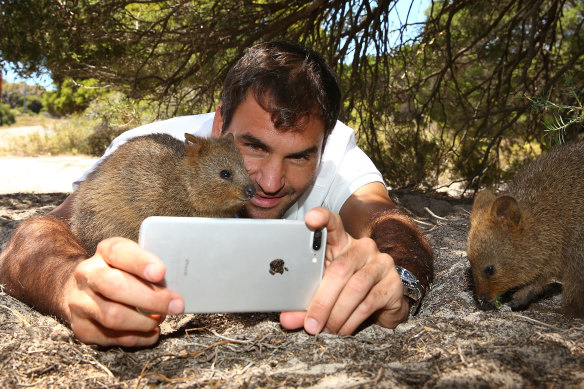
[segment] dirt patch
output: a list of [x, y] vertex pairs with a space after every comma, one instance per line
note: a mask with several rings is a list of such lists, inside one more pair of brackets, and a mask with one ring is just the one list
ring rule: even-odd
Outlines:
[[[366, 326], [353, 336], [342, 337], [333, 335], [308, 336], [304, 331], [283, 331], [279, 325], [277, 314], [244, 314], [182, 315], [166, 320], [160, 342], [152, 348], [136, 350], [113, 348], [106, 349], [84, 345], [73, 338], [69, 329], [51, 317], [44, 316], [0, 291], [0, 387], [34, 386], [39, 387], [106, 387], [110, 388], [158, 386], [179, 387], [308, 387], [331, 388], [380, 387], [482, 387], [584, 387], [584, 320], [568, 318], [557, 312], [562, 298], [557, 292], [532, 305], [526, 312], [512, 312], [506, 305], [497, 311], [480, 311], [474, 299], [465, 248], [470, 203], [413, 194], [395, 193], [391, 196], [415, 218], [430, 240], [436, 253], [435, 282], [418, 315], [391, 331], [375, 325]], [[47, 212], [63, 200], [64, 194], [15, 194], [0, 196], [0, 248], [20, 220]]]

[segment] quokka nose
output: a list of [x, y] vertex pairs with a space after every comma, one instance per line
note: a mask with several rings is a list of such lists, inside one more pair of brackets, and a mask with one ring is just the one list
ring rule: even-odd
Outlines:
[[491, 303], [485, 295], [480, 295], [479, 297], [478, 295], [477, 301], [480, 309], [486, 311], [493, 310], [495, 309], [495, 305]]
[[249, 185], [244, 188], [245, 195], [246, 194], [249, 198], [251, 198], [255, 195], [256, 191], [254, 186], [253, 185]]

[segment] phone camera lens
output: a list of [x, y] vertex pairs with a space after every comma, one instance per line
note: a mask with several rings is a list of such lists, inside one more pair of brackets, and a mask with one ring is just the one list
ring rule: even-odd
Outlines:
[[314, 232], [313, 237], [313, 242], [312, 246], [313, 250], [318, 250], [321, 248], [322, 240], [322, 231], [320, 230], [318, 230]]

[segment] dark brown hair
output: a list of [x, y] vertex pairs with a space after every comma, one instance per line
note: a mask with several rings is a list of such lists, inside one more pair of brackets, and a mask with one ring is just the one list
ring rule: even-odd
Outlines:
[[260, 106], [270, 114], [275, 127], [284, 130], [298, 128], [305, 124], [311, 114], [323, 119], [325, 130], [325, 141], [335, 125], [340, 111], [340, 90], [333, 72], [325, 62], [321, 55], [310, 49], [288, 42], [274, 41], [258, 44], [250, 48], [228, 72], [224, 85], [221, 110], [223, 118], [223, 131], [227, 128], [237, 107], [245, 98], [250, 90]]

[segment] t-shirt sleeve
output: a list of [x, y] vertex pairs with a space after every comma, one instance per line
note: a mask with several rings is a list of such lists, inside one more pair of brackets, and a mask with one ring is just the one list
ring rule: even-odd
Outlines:
[[314, 182], [292, 207], [283, 216], [288, 219], [304, 220], [304, 215], [312, 208], [321, 206], [339, 214], [341, 208], [349, 196], [362, 186], [374, 182], [383, 182], [383, 177], [367, 155], [357, 146], [353, 130], [339, 121], [329, 136]]
[[374, 182], [384, 182], [382, 175], [367, 155], [357, 146], [353, 135], [349, 140], [345, 152], [332, 181], [330, 190], [325, 198], [323, 206], [326, 208], [338, 213], [348, 197], [358, 189], [367, 184]]

